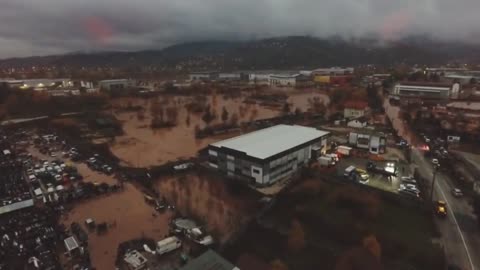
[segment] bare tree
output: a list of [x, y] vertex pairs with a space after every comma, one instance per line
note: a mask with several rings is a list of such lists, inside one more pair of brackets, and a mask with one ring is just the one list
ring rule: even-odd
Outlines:
[[239, 120], [238, 115], [235, 113], [234, 112], [230, 118], [230, 123], [233, 125], [237, 125]]
[[222, 111], [221, 120], [222, 118], [223, 123], [226, 123], [229, 117], [229, 113], [225, 107], [226, 106], [223, 106]]
[[187, 127], [191, 126], [190, 125], [190, 113], [187, 112], [186, 123]]
[[294, 252], [297, 252], [301, 250], [305, 247], [305, 233], [303, 227], [299, 221], [297, 220], [293, 220], [291, 226], [288, 237], [288, 249]]
[[178, 113], [178, 109], [175, 107], [170, 107], [166, 109], [166, 117], [167, 122], [172, 123], [170, 124], [175, 124], [177, 123]]

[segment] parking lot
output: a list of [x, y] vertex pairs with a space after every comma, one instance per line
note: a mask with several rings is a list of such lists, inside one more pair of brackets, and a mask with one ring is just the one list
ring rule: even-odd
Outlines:
[[348, 157], [340, 160], [336, 166], [336, 171], [340, 179], [345, 179], [345, 181], [348, 181], [344, 175], [345, 171], [348, 167], [353, 166], [358, 169], [359, 169], [361, 173], [365, 173], [368, 177], [368, 181], [363, 181], [363, 184], [379, 189], [394, 193], [399, 193], [400, 186], [403, 184], [401, 179], [406, 176], [410, 176], [411, 174], [409, 166], [405, 163], [400, 161], [378, 161], [372, 162], [379, 168], [385, 168], [394, 164], [393, 167], [395, 168], [396, 176], [386, 176], [386, 174], [381, 173], [370, 170], [367, 167], [368, 160], [360, 158]]

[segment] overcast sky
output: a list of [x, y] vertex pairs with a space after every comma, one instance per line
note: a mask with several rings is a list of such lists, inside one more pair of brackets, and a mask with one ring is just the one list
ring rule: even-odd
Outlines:
[[407, 34], [420, 34], [427, 33], [443, 39], [472, 39], [479, 33], [480, 19], [477, 13], [480, 9], [480, 0], [127, 0], [0, 0], [0, 58], [22, 56], [55, 54], [76, 51], [159, 49], [178, 42], [214, 39], [241, 40], [267, 37], [291, 35], [309, 35], [323, 37], [337, 34], [345, 37], [378, 34], [387, 39], [394, 39]]

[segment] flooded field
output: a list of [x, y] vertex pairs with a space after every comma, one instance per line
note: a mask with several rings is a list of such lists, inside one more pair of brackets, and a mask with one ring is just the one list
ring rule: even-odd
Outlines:
[[[141, 99], [131, 98], [114, 100], [112, 106], [141, 106], [144, 110], [140, 116], [138, 112], [117, 112], [116, 117], [123, 122], [123, 128], [125, 135], [117, 137], [110, 147], [113, 153], [128, 165], [138, 167], [143, 167], [161, 164], [168, 161], [191, 157], [210, 143], [239, 134], [232, 134], [216, 137], [211, 137], [204, 139], [195, 139], [194, 134], [195, 128], [204, 128], [206, 124], [202, 117], [202, 113], [191, 113], [186, 109], [186, 105], [195, 101], [199, 97], [183, 97], [163, 96], [156, 99]], [[222, 95], [213, 95], [204, 98], [204, 103], [209, 105], [216, 117], [209, 125], [222, 123], [222, 117], [223, 107], [228, 113], [228, 121], [232, 121], [232, 118], [236, 118], [238, 123], [254, 120], [274, 117], [279, 115], [281, 108], [266, 107], [256, 104], [247, 104], [243, 102], [244, 96], [233, 98], [227, 98]], [[303, 111], [307, 110], [309, 105], [308, 100], [314, 97], [318, 97], [328, 105], [329, 100], [327, 96], [315, 90], [280, 90], [289, 96], [288, 101], [291, 105], [291, 111], [298, 107]], [[151, 130], [150, 125], [152, 118], [152, 103], [160, 103], [164, 109], [175, 108], [175, 116], [177, 125], [173, 127]]]
[[104, 197], [98, 197], [77, 205], [73, 209], [63, 216], [61, 221], [65, 226], [69, 227], [72, 222], [77, 222], [86, 230], [84, 223], [87, 218], [93, 218], [96, 223], [106, 222], [109, 228], [105, 234], [99, 235], [94, 232], [89, 232], [89, 250], [93, 266], [97, 269], [115, 269], [114, 265], [118, 246], [122, 242], [136, 238], [144, 237], [148, 237], [157, 241], [163, 239], [168, 233], [168, 223], [171, 217], [171, 212], [161, 213], [156, 212], [153, 208], [145, 203], [142, 193], [132, 185], [127, 183], [124, 190]]
[[118, 184], [118, 180], [112, 175], [107, 175], [93, 170], [89, 168], [86, 164], [87, 163], [73, 163], [76, 167], [77, 168], [79, 173], [84, 177], [83, 182], [101, 183], [105, 183], [111, 185], [113, 185]]
[[168, 201], [173, 202], [177, 208], [182, 214], [196, 219], [205, 222], [207, 230], [220, 239], [215, 239], [222, 243], [229, 239], [233, 232], [236, 232], [258, 209], [255, 205], [257, 200], [247, 194], [243, 194], [236, 196], [229, 192], [223, 179], [214, 177], [206, 176], [200, 173], [191, 173], [180, 176], [175, 176], [165, 179], [159, 179], [155, 186], [161, 195], [166, 197]]

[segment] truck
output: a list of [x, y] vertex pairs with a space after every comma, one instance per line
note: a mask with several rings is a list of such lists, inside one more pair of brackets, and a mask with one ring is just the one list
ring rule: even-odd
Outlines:
[[198, 227], [191, 229], [186, 232], [186, 236], [193, 241], [201, 245], [206, 246], [212, 245], [214, 241], [212, 236], [207, 234], [202, 228]]
[[344, 172], [344, 176], [347, 177], [351, 177], [349, 176], [353, 175], [351, 174], [356, 172], [356, 167], [354, 166], [350, 166], [346, 168]]
[[333, 160], [332, 161], [332, 157], [328, 156], [322, 156], [318, 158], [318, 161], [321, 166], [323, 166], [327, 167], [335, 164]]
[[181, 247], [182, 243], [181, 243], [180, 239], [175, 236], [171, 236], [173, 237], [169, 237], [157, 242], [156, 253], [159, 255], [161, 255], [175, 250]]
[[372, 162], [370, 161], [368, 162], [367, 163], [367, 170], [368, 172], [381, 174], [388, 177], [389, 176], [395, 176], [397, 175], [395, 171], [389, 171], [387, 170], [383, 167], [378, 166]]
[[342, 156], [350, 156], [352, 148], [347, 146], [338, 146], [337, 149], [337, 153], [341, 155]]

